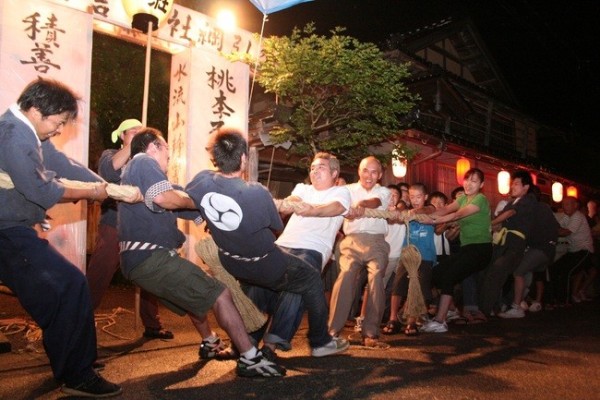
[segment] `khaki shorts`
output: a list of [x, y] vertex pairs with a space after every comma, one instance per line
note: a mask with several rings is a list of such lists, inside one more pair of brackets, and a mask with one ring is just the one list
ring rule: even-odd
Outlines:
[[136, 284], [145, 290], [155, 295], [165, 306], [178, 315], [184, 315], [188, 312], [200, 316], [206, 314], [213, 306], [216, 300], [225, 288], [221, 282], [209, 276], [199, 267], [193, 263], [181, 257], [173, 250], [160, 249], [153, 252], [151, 256], [139, 265], [132, 269], [129, 278]]

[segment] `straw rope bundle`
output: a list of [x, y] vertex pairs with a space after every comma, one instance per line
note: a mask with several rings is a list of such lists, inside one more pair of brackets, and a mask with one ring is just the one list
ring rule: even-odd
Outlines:
[[[128, 202], [135, 202], [142, 198], [139, 188], [134, 186], [109, 183], [106, 188], [107, 194], [112, 198], [116, 200]], [[96, 182], [83, 182], [61, 178], [60, 181], [65, 187], [73, 189], [92, 189], [99, 184]], [[0, 172], [0, 188], [5, 189], [13, 189], [14, 185], [9, 175], [3, 172]]]
[[[128, 202], [134, 202], [138, 199], [142, 198], [139, 188], [135, 186], [115, 184], [113, 183], [108, 183], [106, 189], [108, 196], [116, 200]], [[65, 187], [77, 189], [91, 189], [98, 184], [94, 182], [85, 182], [77, 181], [61, 178], [60, 181]]]
[[421, 255], [416, 246], [410, 244], [402, 249], [401, 257], [400, 261], [406, 270], [409, 278], [409, 283], [407, 299], [404, 314], [405, 317], [417, 317], [427, 312], [427, 308], [425, 304], [423, 295], [418, 277], [419, 277], [419, 272], [418, 270], [422, 260]]
[[234, 303], [240, 314], [244, 323], [247, 332], [252, 332], [257, 330], [265, 324], [267, 318], [243, 292], [237, 280], [233, 276], [229, 274], [221, 264], [218, 255], [218, 248], [211, 236], [208, 236], [198, 241], [195, 246], [195, 250], [198, 255], [210, 269], [214, 278], [222, 282], [231, 292]]

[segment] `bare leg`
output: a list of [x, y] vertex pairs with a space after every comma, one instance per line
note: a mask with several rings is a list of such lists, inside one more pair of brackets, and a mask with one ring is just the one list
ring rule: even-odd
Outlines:
[[520, 276], [516, 275], [514, 277], [514, 295], [513, 304], [515, 304], [520, 305], [523, 299], [523, 296], [525, 288], [525, 281], [524, 276]]
[[207, 319], [206, 315], [201, 316], [197, 316], [193, 314], [188, 314], [194, 326], [200, 335], [203, 339], [211, 336], [216, 335], [211, 329]]
[[440, 297], [440, 299], [437, 313], [435, 318], [437, 321], [442, 323], [446, 321], [447, 312], [448, 312], [450, 305], [452, 302], [452, 295], [442, 294]]
[[537, 281], [536, 282], [536, 301], [541, 304], [543, 300], [543, 295], [545, 287], [544, 281], [540, 280], [539, 280]]
[[402, 301], [402, 297], [398, 295], [392, 295], [391, 298], [390, 311], [390, 315], [389, 320], [392, 321], [397, 321], [398, 319], [398, 312], [399, 312]]
[[234, 304], [230, 293], [228, 289], [225, 289], [217, 299], [213, 306], [213, 310], [218, 323], [227, 333], [238, 350], [242, 353], [244, 353], [250, 350], [254, 347], [250, 340], [239, 312]]

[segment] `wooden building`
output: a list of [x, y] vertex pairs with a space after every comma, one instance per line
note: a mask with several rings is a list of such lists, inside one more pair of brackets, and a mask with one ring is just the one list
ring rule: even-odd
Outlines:
[[[409, 163], [407, 176], [400, 179], [394, 177], [387, 167], [381, 184], [396, 183], [401, 181], [426, 183], [430, 191], [438, 190], [449, 195], [458, 184], [456, 177], [456, 164], [459, 158], [467, 158], [471, 166], [481, 168], [485, 174], [484, 192], [493, 206], [503, 197], [497, 190], [497, 176], [499, 171], [523, 168], [533, 173], [546, 199], [550, 203], [552, 183], [559, 181], [566, 187], [572, 185], [577, 187], [582, 196], [598, 195], [596, 189], [568, 179], [545, 168], [539, 158], [538, 149], [539, 141], [551, 135], [562, 135], [560, 131], [544, 125], [521, 111], [518, 103], [471, 21], [467, 19], [458, 20], [446, 19], [414, 31], [392, 36], [385, 45], [387, 57], [398, 62], [410, 62], [412, 75], [407, 85], [412, 93], [418, 93], [421, 99], [410, 116], [410, 123], [400, 140], [420, 149], [417, 157]], [[268, 132], [277, 117], [272, 99], [258, 94], [251, 105], [250, 143], [259, 150], [259, 179], [270, 188], [275, 197], [287, 196], [295, 184], [306, 179], [310, 160], [301, 160], [292, 156], [282, 147], [274, 148], [268, 141]], [[356, 170], [343, 171], [352, 182], [356, 179]]]

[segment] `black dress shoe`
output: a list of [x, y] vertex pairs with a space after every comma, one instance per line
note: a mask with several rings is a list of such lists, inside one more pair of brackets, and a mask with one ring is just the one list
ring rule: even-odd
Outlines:
[[156, 339], [169, 340], [174, 338], [174, 336], [172, 332], [168, 330], [162, 329], [160, 329], [146, 328], [143, 334], [144, 337], [147, 338], [152, 339]]

